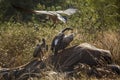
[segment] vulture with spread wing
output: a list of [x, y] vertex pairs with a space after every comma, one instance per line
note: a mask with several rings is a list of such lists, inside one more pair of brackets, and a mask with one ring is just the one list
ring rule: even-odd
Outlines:
[[14, 6], [12, 7], [20, 11], [23, 11], [29, 13], [33, 13], [37, 15], [44, 14], [48, 15], [49, 17], [53, 22], [53, 23], [57, 23], [59, 21], [63, 21], [61, 22], [66, 23], [67, 22], [66, 18], [61, 15], [62, 14], [68, 15], [72, 15], [72, 14], [76, 13], [77, 9], [70, 8], [65, 10], [51, 11], [45, 11], [39, 10], [41, 11], [37, 10], [32, 10], [26, 9], [15, 5], [11, 5]]

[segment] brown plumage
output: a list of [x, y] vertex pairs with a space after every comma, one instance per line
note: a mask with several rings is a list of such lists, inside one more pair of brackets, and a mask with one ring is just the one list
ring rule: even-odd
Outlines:
[[36, 58], [37, 57], [41, 59], [42, 59], [42, 58], [44, 55], [44, 50], [48, 50], [48, 48], [45, 42], [45, 39], [43, 37], [42, 42], [42, 43], [36, 45], [35, 49], [33, 53], [33, 57]]

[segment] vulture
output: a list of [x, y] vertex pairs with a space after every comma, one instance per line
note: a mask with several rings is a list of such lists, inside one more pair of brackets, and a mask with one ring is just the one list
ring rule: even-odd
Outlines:
[[48, 47], [45, 42], [45, 39], [43, 37], [42, 42], [42, 43], [36, 45], [35, 49], [33, 53], [33, 57], [36, 58], [37, 57], [41, 59], [42, 59], [42, 58], [44, 55], [44, 51], [49, 49], [48, 48]]
[[63, 14], [68, 15], [68, 16], [73, 14], [77, 12], [77, 9], [71, 8], [69, 8], [65, 10], [51, 11], [35, 10], [31, 10], [17, 6], [12, 4], [12, 7], [16, 9], [16, 10], [23, 11], [28, 13], [32, 13], [38, 15], [45, 14], [52, 20], [54, 24], [58, 22], [58, 21], [62, 21], [64, 23], [68, 22], [67, 21], [67, 20], [64, 16], [60, 15]]
[[52, 52], [56, 55], [57, 54], [59, 50], [63, 50], [64, 49], [69, 45], [72, 40], [73, 42], [74, 34], [73, 33], [69, 35], [65, 35], [64, 32], [67, 30], [74, 30], [71, 28], [67, 28], [63, 29], [58, 35], [56, 35], [52, 41], [51, 48]]

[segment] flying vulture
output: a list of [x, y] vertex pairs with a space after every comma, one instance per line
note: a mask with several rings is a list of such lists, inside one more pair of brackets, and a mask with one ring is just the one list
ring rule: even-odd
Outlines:
[[54, 24], [58, 22], [59, 21], [63, 21], [61, 22], [66, 23], [67, 22], [66, 18], [61, 15], [61, 14], [70, 15], [71, 15], [77, 12], [77, 9], [71, 8], [65, 10], [51, 11], [35, 10], [31, 10], [17, 6], [12, 4], [13, 8], [18, 9], [16, 10], [23, 11], [29, 13], [33, 13], [37, 15], [44, 14], [46, 14], [48, 17], [49, 15], [49, 17], [53, 22]]

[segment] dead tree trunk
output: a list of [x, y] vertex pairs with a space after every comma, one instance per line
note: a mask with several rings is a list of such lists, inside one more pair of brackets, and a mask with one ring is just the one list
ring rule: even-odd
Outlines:
[[40, 76], [41, 70], [41, 69], [45, 68], [45, 63], [43, 61], [36, 59], [34, 60], [33, 60], [27, 64], [24, 65], [19, 67], [10, 69], [11, 68], [1, 68], [0, 73], [1, 78], [0, 76], [0, 78], [4, 80], [26, 80], [30, 77], [40, 77], [41, 75]]

